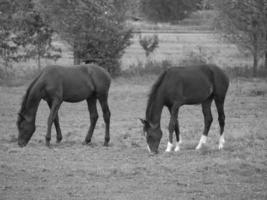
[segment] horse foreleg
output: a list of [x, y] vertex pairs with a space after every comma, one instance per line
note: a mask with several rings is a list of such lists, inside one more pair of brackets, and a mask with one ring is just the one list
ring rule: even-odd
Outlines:
[[[57, 143], [60, 143], [62, 139], [62, 135], [60, 126], [59, 122], [59, 118], [58, 113], [57, 111], [56, 116], [54, 121], [55, 129], [56, 127], [57, 139]], [[51, 101], [47, 101], [49, 107], [51, 110], [52, 104], [52, 102]]]
[[51, 136], [51, 132], [52, 124], [55, 120], [57, 116], [57, 113], [61, 103], [62, 102], [58, 100], [54, 100], [53, 102], [52, 100], [50, 112], [48, 119], [47, 126], [46, 141], [46, 145], [49, 146], [50, 146]]
[[94, 97], [95, 98], [87, 99], [87, 103], [90, 117], [90, 126], [88, 132], [84, 141], [83, 144], [87, 144], [91, 142], [91, 139], [93, 134], [94, 128], [95, 130], [96, 123], [98, 119], [98, 114], [96, 104], [96, 98]]
[[210, 98], [203, 103], [202, 104], [202, 110], [204, 117], [204, 130], [202, 134], [201, 138], [197, 146], [196, 145], [196, 150], [197, 150], [201, 149], [202, 145], [206, 143], [207, 142], [207, 138], [210, 127], [213, 120], [211, 110], [211, 104], [213, 99], [211, 98]]
[[111, 115], [110, 110], [108, 105], [107, 96], [103, 98], [100, 98], [99, 100], [103, 113], [103, 117], [106, 125], [105, 132], [105, 139], [104, 146], [108, 146], [108, 144], [110, 140], [110, 117]]
[[179, 143], [179, 125], [177, 117], [178, 119], [179, 104], [175, 104], [171, 107], [167, 107], [169, 108], [170, 115], [171, 115], [168, 129], [169, 131], [169, 139], [166, 150], [164, 151], [168, 152], [172, 151], [173, 147], [174, 149], [173, 140], [173, 133], [175, 130], [177, 142], [175, 149], [175, 151], [179, 151], [180, 150]]

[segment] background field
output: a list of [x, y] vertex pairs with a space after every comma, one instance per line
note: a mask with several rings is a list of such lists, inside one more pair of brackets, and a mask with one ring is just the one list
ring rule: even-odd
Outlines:
[[0, 104], [0, 199], [35, 199], [82, 199], [215, 199], [267, 199], [267, 142], [266, 138], [267, 122], [267, 84], [266, 80], [255, 79], [251, 80], [241, 79], [232, 79], [226, 102], [226, 126], [225, 130], [226, 142], [225, 150], [217, 151], [219, 129], [217, 120], [217, 115], [214, 104], [212, 108], [214, 120], [209, 136], [208, 143], [201, 151], [195, 151], [194, 149], [201, 135], [203, 127], [203, 118], [200, 106], [186, 106], [181, 109], [180, 116], [181, 133], [183, 140], [181, 151], [177, 153], [164, 153], [167, 140], [168, 111], [164, 110], [162, 118], [162, 126], [164, 134], [160, 147], [160, 153], [155, 156], [150, 156], [147, 151], [145, 141], [141, 134], [141, 125], [137, 122], [137, 117], [144, 117], [147, 95], [150, 87], [155, 80], [156, 76], [147, 76], [142, 78], [138, 77], [129, 79], [119, 78], [113, 81], [111, 89], [109, 102], [112, 114], [111, 127], [111, 142], [110, 147], [103, 147], [104, 135], [104, 125], [102, 117], [99, 118], [91, 146], [85, 146], [81, 145], [89, 125], [89, 119], [86, 103], [72, 104], [63, 103], [59, 113], [63, 135], [63, 140], [61, 144], [55, 145], [55, 132], [52, 133], [52, 149], [45, 148], [44, 139], [48, 114], [48, 106], [42, 101], [37, 114], [37, 130], [27, 147], [19, 148], [16, 143], [17, 133], [15, 123], [22, 96], [26, 90], [26, 86], [9, 88], [0, 86], [1, 99]]
[[[252, 58], [250, 54], [242, 52], [234, 45], [226, 42], [214, 31], [204, 29], [197, 26], [192, 26], [161, 24], [150, 24], [143, 22], [141, 23], [132, 23], [131, 25], [134, 30], [131, 46], [126, 49], [125, 53], [121, 59], [121, 66], [122, 70], [128, 69], [129, 67], [142, 66], [146, 61], [145, 53], [139, 43], [139, 39], [140, 37], [157, 35], [159, 39], [159, 47], [153, 52], [149, 58], [149, 60], [154, 62], [167, 60], [178, 66], [183, 60], [184, 60], [196, 55], [204, 58], [207, 62], [216, 64], [224, 68], [227, 67], [252, 67]], [[72, 52], [69, 46], [61, 41], [59, 38], [55, 38], [54, 45], [62, 49], [62, 57], [55, 62], [51, 60], [42, 60], [42, 65], [45, 66], [49, 64], [59, 64], [68, 66], [73, 64], [73, 57]], [[37, 64], [33, 61], [26, 62], [14, 63], [14, 67], [13, 70], [19, 75], [24, 75], [30, 69], [36, 69]]]

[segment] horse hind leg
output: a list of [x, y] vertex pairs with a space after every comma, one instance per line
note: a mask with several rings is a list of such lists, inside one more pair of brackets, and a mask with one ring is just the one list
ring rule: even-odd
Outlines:
[[179, 124], [178, 119], [176, 119], [175, 126], [176, 141], [176, 145], [174, 151], [176, 152], [180, 151], [180, 146], [182, 142], [181, 136], [180, 135]]
[[106, 127], [105, 128], [105, 139], [104, 146], [108, 146], [108, 144], [110, 140], [110, 119], [111, 115], [110, 110], [108, 104], [108, 96], [106, 95], [101, 97], [100, 96], [99, 101], [103, 112], [103, 116], [105, 123]]
[[224, 106], [224, 100], [215, 99], [215, 102], [218, 113], [218, 119], [220, 127], [220, 135], [219, 144], [218, 148], [221, 149], [223, 149], [225, 143], [224, 134], [225, 119]]
[[87, 144], [91, 142], [91, 140], [93, 133], [94, 130], [98, 119], [98, 115], [96, 103], [96, 97], [92, 97], [94, 98], [87, 99], [88, 111], [89, 111], [90, 119], [90, 126], [88, 132], [84, 141], [83, 144]]
[[199, 142], [197, 146], [196, 145], [196, 150], [197, 150], [201, 149], [202, 145], [206, 143], [207, 141], [208, 131], [209, 133], [210, 127], [211, 125], [213, 120], [211, 110], [211, 104], [213, 99], [211, 98], [210, 98], [203, 103], [202, 104], [202, 110], [204, 117], [204, 130]]

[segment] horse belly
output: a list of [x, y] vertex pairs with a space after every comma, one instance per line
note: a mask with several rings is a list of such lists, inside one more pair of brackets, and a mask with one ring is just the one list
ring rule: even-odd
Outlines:
[[185, 100], [185, 104], [200, 104], [206, 100], [212, 95], [213, 91], [213, 87], [211, 83], [209, 81], [200, 79], [201, 80], [196, 80], [189, 83], [184, 87], [183, 92], [183, 96]]
[[83, 84], [75, 84], [71, 83], [73, 84], [68, 84], [68, 86], [64, 87], [63, 94], [63, 101], [72, 102], [79, 102], [89, 98], [93, 93], [93, 92], [92, 88], [87, 85]]

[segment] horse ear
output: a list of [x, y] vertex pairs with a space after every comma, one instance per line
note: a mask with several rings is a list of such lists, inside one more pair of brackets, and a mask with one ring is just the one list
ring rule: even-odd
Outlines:
[[139, 118], [139, 119], [143, 125], [147, 125], [147, 121], [145, 119]]
[[21, 120], [25, 119], [23, 115], [20, 113], [18, 113], [18, 116], [20, 119]]
[[25, 121], [29, 122], [30, 120], [31, 119], [27, 118], [23, 115], [24, 114], [18, 113], [20, 123], [21, 121]]

